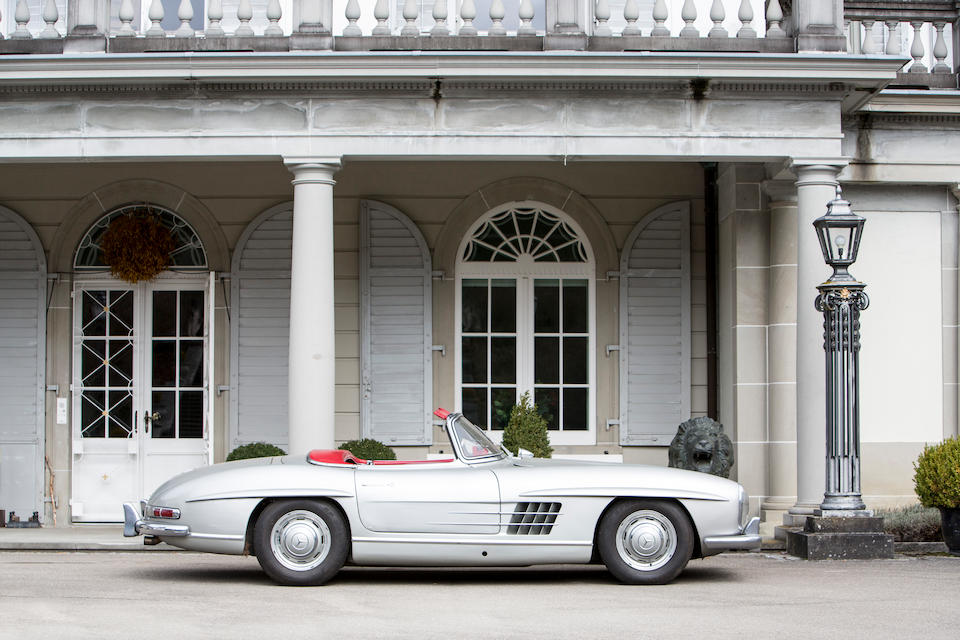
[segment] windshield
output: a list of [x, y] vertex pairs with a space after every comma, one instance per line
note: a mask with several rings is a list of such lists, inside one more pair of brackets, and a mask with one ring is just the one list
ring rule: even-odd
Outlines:
[[463, 416], [458, 416], [452, 423], [452, 436], [457, 439], [458, 448], [465, 459], [472, 459], [495, 456], [500, 458], [503, 454], [499, 446], [492, 442], [483, 432]]

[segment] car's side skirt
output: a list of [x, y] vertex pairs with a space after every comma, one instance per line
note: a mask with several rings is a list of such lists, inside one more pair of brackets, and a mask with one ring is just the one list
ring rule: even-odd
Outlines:
[[401, 537], [393, 538], [353, 538], [352, 563], [357, 564], [401, 566], [523, 566], [539, 564], [570, 563], [578, 564], [589, 563], [592, 555], [592, 542], [507, 540], [501, 538], [488, 540], [458, 540], [431, 538], [414, 539]]

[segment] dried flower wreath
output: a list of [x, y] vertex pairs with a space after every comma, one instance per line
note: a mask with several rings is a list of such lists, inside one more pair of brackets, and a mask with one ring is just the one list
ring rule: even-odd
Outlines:
[[100, 240], [100, 246], [104, 262], [109, 266], [113, 276], [132, 283], [153, 279], [170, 265], [170, 254], [175, 248], [175, 242], [170, 232], [152, 211], [145, 207], [126, 212], [112, 220]]

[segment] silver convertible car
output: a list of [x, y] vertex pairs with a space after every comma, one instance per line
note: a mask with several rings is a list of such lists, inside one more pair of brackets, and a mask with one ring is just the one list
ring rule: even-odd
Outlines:
[[277, 582], [290, 585], [319, 585], [331, 579], [344, 564], [399, 566], [522, 566], [540, 564], [602, 562], [617, 579], [630, 584], [663, 584], [678, 576], [691, 557], [702, 557], [733, 549], [759, 548], [758, 518], [748, 519], [748, 498], [740, 484], [704, 473], [652, 466], [532, 458], [526, 451], [516, 458], [494, 443], [461, 414], [435, 411], [444, 422], [455, 458], [418, 461], [366, 461], [343, 450], [315, 450], [304, 456], [288, 456], [224, 463], [178, 475], [158, 488], [146, 502], [124, 504], [126, 536], [143, 535], [145, 544], [168, 543], [184, 549], [229, 554], [255, 554], [264, 571]]

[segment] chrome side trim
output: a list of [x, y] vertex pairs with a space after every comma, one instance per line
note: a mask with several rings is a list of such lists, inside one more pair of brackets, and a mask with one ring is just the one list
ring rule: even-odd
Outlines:
[[593, 541], [547, 540], [539, 537], [533, 538], [511, 536], [502, 538], [493, 536], [483, 539], [475, 539], [425, 538], [381, 537], [352, 537], [352, 543], [403, 543], [426, 544], [463, 545], [510, 546], [593, 546]]
[[711, 501], [729, 501], [729, 497], [717, 494], [690, 490], [671, 490], [663, 488], [641, 488], [605, 487], [582, 488], [578, 487], [563, 488], [557, 488], [528, 491], [520, 493], [521, 497], [553, 498], [574, 497], [605, 497], [664, 498], [683, 500], [685, 499]]

